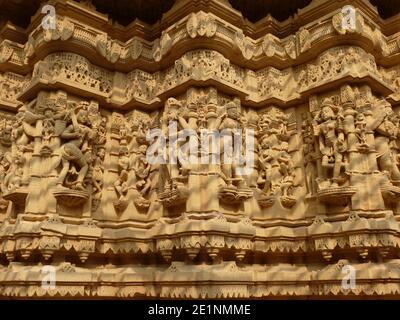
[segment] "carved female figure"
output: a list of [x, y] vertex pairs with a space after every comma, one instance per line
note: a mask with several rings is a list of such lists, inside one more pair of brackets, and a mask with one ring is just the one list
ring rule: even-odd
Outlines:
[[365, 116], [363, 113], [358, 113], [355, 120], [355, 130], [356, 135], [360, 142], [360, 147], [363, 147], [368, 148], [368, 145], [366, 141], [367, 137], [366, 138], [367, 128], [367, 124]]
[[332, 180], [331, 187], [337, 187], [341, 168], [343, 164], [343, 154], [346, 149], [345, 142], [345, 138], [341, 121], [343, 120], [340, 115], [336, 116], [334, 111], [336, 108], [330, 99], [325, 99], [323, 102], [321, 111], [316, 120], [320, 123], [319, 128], [319, 144], [322, 156], [322, 166], [325, 170], [325, 178], [328, 178], [328, 169], [333, 166]]
[[280, 152], [277, 160], [279, 164], [279, 170], [281, 174], [281, 178], [280, 185], [282, 193], [282, 195], [286, 197], [289, 196], [289, 192], [293, 186], [294, 180], [294, 172], [293, 163], [290, 155], [288, 151], [289, 150], [289, 146], [287, 142], [282, 142], [281, 145], [281, 150]]
[[135, 172], [137, 178], [137, 182], [136, 185], [141, 194], [142, 197], [148, 193], [150, 189], [151, 185], [151, 181], [152, 180], [148, 179], [150, 171], [151, 166], [148, 162], [146, 157], [147, 145], [141, 145], [139, 148], [139, 153], [135, 158], [133, 164], [133, 169]]
[[[221, 163], [222, 171], [224, 180], [232, 187], [232, 180], [235, 176], [235, 170], [237, 166], [237, 162], [234, 145], [235, 143], [235, 135], [237, 135], [240, 128], [240, 122], [239, 124], [240, 115], [234, 102], [230, 102], [225, 106], [226, 110], [226, 115], [220, 118], [221, 124], [219, 125], [219, 129], [224, 137], [223, 138], [221, 144], [221, 152], [222, 156]], [[227, 135], [228, 139], [224, 136]]]
[[118, 179], [114, 184], [115, 191], [117, 192], [120, 202], [124, 198], [128, 189], [127, 190], [128, 171], [130, 168], [129, 152], [126, 146], [121, 146], [119, 152], [119, 157], [118, 161], [120, 173]]
[[260, 142], [259, 153], [259, 162], [261, 170], [260, 169], [259, 178], [257, 182], [259, 185], [263, 185], [263, 192], [267, 194], [271, 191], [272, 183], [272, 168], [274, 163], [276, 163], [276, 152], [271, 148], [270, 143], [268, 137], [264, 137]]
[[61, 139], [68, 140], [61, 148], [62, 164], [62, 169], [58, 181], [59, 186], [63, 184], [70, 168], [71, 163], [77, 164], [80, 168], [78, 173], [78, 177], [74, 184], [74, 188], [80, 190], [84, 190], [83, 182], [89, 168], [88, 162], [85, 155], [89, 148], [89, 142], [94, 140], [95, 134], [93, 130], [89, 126], [88, 112], [81, 109], [74, 120], [75, 114], [72, 114], [72, 124], [67, 127], [61, 135]]

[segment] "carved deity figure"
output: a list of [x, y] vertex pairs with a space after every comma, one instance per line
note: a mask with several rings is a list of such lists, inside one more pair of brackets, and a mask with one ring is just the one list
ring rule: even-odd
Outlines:
[[[198, 125], [187, 120], [187, 115], [182, 112], [183, 106], [181, 102], [174, 98], [169, 98], [166, 103], [165, 107], [165, 111], [161, 120], [162, 124], [162, 130], [165, 136], [168, 137], [167, 146], [167, 159], [169, 174], [172, 180], [182, 177], [186, 177], [189, 169], [188, 164], [180, 159], [188, 159], [188, 154], [189, 150], [184, 150], [180, 147], [187, 141], [177, 141], [174, 146], [174, 140], [178, 138], [181, 130], [188, 129], [196, 130]], [[169, 137], [169, 126], [176, 125], [177, 128], [176, 137]], [[172, 156], [176, 159], [171, 159]]]
[[101, 192], [103, 184], [103, 176], [104, 170], [103, 163], [105, 155], [105, 149], [103, 148], [99, 148], [97, 154], [97, 156], [94, 162], [93, 167], [92, 179], [93, 189], [94, 198], [96, 199], [100, 199], [101, 197]]
[[18, 188], [21, 187], [24, 170], [25, 159], [21, 148], [18, 148], [16, 153], [12, 156], [11, 163], [7, 172], [7, 173], [4, 178], [4, 185], [5, 189], [9, 192], [10, 191]]
[[150, 190], [151, 185], [151, 181], [149, 178], [148, 180], [151, 166], [148, 162], [146, 157], [147, 145], [144, 144], [139, 147], [138, 154], [134, 159], [132, 167], [135, 173], [137, 179], [136, 186], [140, 192], [142, 199]]
[[224, 114], [216, 121], [220, 122], [219, 129], [222, 135], [227, 135], [226, 144], [224, 137], [222, 137], [221, 146], [221, 155], [222, 153], [221, 162], [222, 174], [223, 178], [228, 185], [228, 186], [233, 187], [232, 183], [235, 178], [235, 171], [238, 165], [238, 161], [237, 157], [234, 153], [235, 136], [239, 134], [240, 124], [240, 115], [237, 107], [234, 102], [230, 102], [225, 105], [226, 114]]
[[316, 180], [318, 176], [317, 169], [319, 164], [318, 160], [319, 156], [319, 149], [317, 146], [317, 139], [315, 139], [313, 127], [313, 122], [311, 114], [306, 114], [304, 120], [302, 127], [303, 145], [303, 153], [305, 165], [305, 174], [307, 190], [310, 195], [314, 194], [317, 190], [317, 185]]
[[72, 163], [79, 167], [78, 176], [75, 182], [72, 183], [72, 188], [79, 190], [84, 190], [84, 180], [89, 168], [87, 157], [90, 150], [90, 142], [94, 141], [95, 137], [94, 131], [90, 128], [90, 124], [87, 110], [81, 109], [76, 116], [74, 112], [71, 114], [72, 122], [60, 135], [61, 139], [68, 141], [64, 143], [61, 148], [62, 164], [62, 169], [59, 176], [58, 183], [60, 185], [64, 184]]
[[272, 168], [273, 164], [277, 162], [277, 155], [275, 151], [271, 147], [269, 140], [267, 136], [261, 139], [259, 147], [259, 162], [260, 168], [259, 177], [257, 183], [263, 186], [263, 192], [268, 195], [271, 191], [272, 185], [271, 176], [272, 178]]
[[390, 147], [391, 143], [399, 137], [400, 133], [399, 129], [393, 121], [395, 117], [390, 104], [385, 100], [381, 102], [383, 109], [378, 111], [374, 116], [374, 120], [370, 126], [371, 130], [375, 130], [375, 149], [377, 153], [377, 160], [379, 169], [384, 172], [387, 172], [393, 182], [397, 184], [400, 183], [400, 171], [396, 164], [395, 157]]
[[8, 175], [10, 171], [12, 161], [11, 154], [10, 152], [4, 152], [6, 153], [0, 155], [0, 181], [1, 191], [2, 193], [6, 193], [7, 191], [7, 187], [5, 182], [5, 178], [7, 174]]
[[331, 187], [338, 187], [339, 178], [341, 169], [344, 164], [344, 153], [346, 149], [344, 132], [342, 123], [343, 119], [340, 113], [335, 114], [335, 110], [338, 111], [338, 107], [334, 106], [332, 100], [327, 98], [323, 101], [320, 112], [315, 119], [318, 124], [317, 131], [319, 134], [319, 145], [322, 156], [322, 166], [325, 172], [324, 176], [328, 180], [328, 170], [333, 167], [333, 170], [331, 180]]
[[367, 122], [364, 113], [359, 112], [356, 117], [355, 122], [355, 133], [360, 142], [360, 147], [363, 147], [368, 148], [368, 145], [366, 139], [368, 138], [366, 137], [367, 131]]
[[279, 155], [277, 160], [279, 164], [279, 170], [281, 174], [280, 188], [282, 192], [282, 196], [287, 197], [289, 196], [294, 183], [294, 169], [293, 162], [289, 153], [289, 144], [285, 141], [281, 143]]
[[127, 184], [128, 178], [128, 171], [130, 168], [130, 164], [128, 148], [125, 146], [121, 146], [119, 152], [119, 157], [118, 161], [119, 167], [119, 175], [118, 180], [114, 183], [114, 187], [119, 197], [119, 201], [123, 201], [125, 198], [128, 188]]

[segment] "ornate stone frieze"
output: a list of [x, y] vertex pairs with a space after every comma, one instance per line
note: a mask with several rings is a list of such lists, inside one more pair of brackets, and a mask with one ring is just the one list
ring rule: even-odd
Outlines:
[[[308, 52], [311, 48], [319, 50], [320, 43], [329, 38], [342, 37], [355, 34], [361, 39], [370, 41], [380, 52], [381, 56], [389, 58], [399, 53], [398, 40], [398, 35], [385, 36], [372, 20], [359, 10], [355, 8], [355, 23], [348, 28], [342, 22], [345, 17], [341, 8], [324, 17], [324, 20], [303, 26], [292, 35], [281, 39], [273, 34], [269, 33], [261, 38], [254, 38], [245, 34], [236, 26], [224, 21], [213, 14], [200, 11], [187, 16], [170, 27], [154, 41], [150, 43], [144, 39], [136, 37], [124, 42], [109, 37], [105, 30], [100, 30], [93, 27], [88, 27], [72, 17], [58, 15], [55, 30], [45, 30], [38, 25], [29, 35], [24, 48], [6, 40], [1, 43], [7, 49], [3, 49], [3, 59], [9, 55], [11, 50], [16, 50], [11, 62], [17, 65], [26, 65], [29, 58], [49, 41], [78, 41], [83, 48], [91, 47], [107, 60], [112, 63], [129, 63], [140, 58], [147, 63], [153, 61], [157, 62], [164, 58], [168, 52], [181, 41], [193, 39], [197, 37], [216, 38], [221, 44], [222, 54], [226, 54], [232, 45], [236, 46], [245, 60], [262, 61], [273, 57], [282, 61], [286, 65], [290, 65], [292, 60], [301, 55]], [[375, 49], [371, 53], [375, 54]]]
[[[248, 102], [259, 104], [269, 99], [278, 99], [285, 102], [297, 99], [322, 83], [329, 83], [340, 80], [346, 77], [359, 78], [373, 78], [377, 80], [381, 90], [389, 91], [394, 89], [397, 82], [392, 80], [395, 70], [378, 69], [374, 57], [358, 47], [341, 47], [328, 50], [311, 63], [299, 67], [280, 70], [270, 67], [258, 71], [254, 74], [251, 70], [232, 65], [229, 60], [216, 51], [206, 50], [198, 50], [189, 52], [176, 61], [174, 66], [153, 74], [137, 69], [126, 74], [118, 73], [113, 73], [103, 68], [93, 65], [84, 57], [71, 53], [63, 53], [51, 54], [35, 65], [30, 82], [21, 85], [23, 90], [28, 92], [38, 84], [48, 82], [57, 86], [72, 86], [82, 90], [87, 90], [108, 102], [117, 105], [131, 104], [132, 99], [143, 105], [151, 105], [157, 102], [158, 97], [165, 95], [168, 91], [191, 81], [214, 81], [221, 86], [227, 85], [242, 93], [249, 96]], [[288, 85], [294, 90], [287, 90]], [[22, 97], [28, 94], [23, 92]]]

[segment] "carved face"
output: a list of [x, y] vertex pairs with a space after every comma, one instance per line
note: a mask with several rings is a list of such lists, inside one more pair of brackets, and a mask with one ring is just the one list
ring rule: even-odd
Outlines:
[[89, 119], [88, 120], [88, 116], [87, 112], [83, 111], [82, 111], [78, 113], [77, 118], [78, 122], [82, 124], [87, 124]]
[[264, 140], [263, 138], [260, 145], [262, 149], [267, 149], [271, 146], [269, 144], [269, 140], [268, 138], [264, 138]]
[[227, 108], [227, 113], [230, 118], [233, 119], [237, 119], [239, 118], [239, 114], [236, 108], [229, 108], [228, 110]]
[[329, 106], [324, 106], [322, 109], [321, 114], [322, 120], [325, 121], [330, 120], [334, 118], [334, 113], [331, 107]]
[[357, 122], [364, 122], [365, 120], [365, 115], [361, 113], [360, 112], [357, 116]]

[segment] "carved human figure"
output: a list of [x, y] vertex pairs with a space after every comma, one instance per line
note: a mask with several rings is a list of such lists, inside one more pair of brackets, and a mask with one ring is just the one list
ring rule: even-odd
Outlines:
[[272, 166], [276, 159], [276, 152], [271, 148], [268, 136], [266, 136], [261, 139], [259, 147], [259, 162], [260, 168], [259, 177], [257, 183], [262, 186], [262, 189], [265, 194], [269, 194], [272, 190], [272, 179], [271, 181], [272, 173]]
[[360, 142], [360, 145], [364, 147], [368, 147], [367, 140], [366, 142], [367, 136], [366, 138], [367, 130], [367, 122], [364, 113], [359, 112], [356, 117], [355, 122], [355, 131], [356, 135]]
[[6, 175], [9, 173], [12, 160], [11, 153], [9, 152], [4, 152], [6, 153], [0, 155], [0, 183], [1, 191], [2, 193], [6, 193], [7, 191], [5, 180]]
[[376, 113], [373, 118], [373, 121], [370, 125], [370, 129], [375, 131], [375, 147], [377, 154], [377, 158], [378, 166], [381, 171], [387, 172], [393, 182], [400, 183], [400, 173], [399, 169], [396, 164], [395, 157], [390, 147], [390, 142], [396, 140], [400, 133], [399, 128], [393, 123], [394, 115], [391, 106], [386, 100], [381, 101], [383, 109]]
[[54, 136], [55, 132], [55, 116], [52, 109], [48, 108], [45, 110], [43, 122], [42, 127], [43, 125], [42, 134], [42, 144], [45, 145], [49, 145], [50, 143], [51, 138]]
[[129, 152], [127, 147], [125, 146], [121, 146], [119, 152], [119, 157], [118, 161], [119, 167], [119, 171], [120, 171], [118, 179], [114, 184], [114, 188], [119, 198], [119, 200], [123, 200], [125, 198], [128, 188], [127, 184], [128, 178], [128, 171], [130, 168]]
[[72, 112], [72, 123], [60, 135], [61, 139], [69, 141], [63, 144], [61, 148], [62, 167], [57, 184], [61, 185], [63, 184], [70, 168], [71, 162], [79, 167], [78, 176], [72, 187], [79, 190], [85, 190], [83, 183], [89, 168], [87, 157], [87, 153], [90, 152], [89, 143], [95, 139], [95, 132], [88, 126], [90, 125], [87, 110], [80, 110], [76, 116]]
[[[165, 111], [162, 118], [162, 130], [165, 136], [168, 137], [167, 146], [167, 160], [169, 173], [172, 180], [174, 180], [179, 177], [183, 177], [187, 176], [189, 168], [188, 163], [180, 160], [184, 159], [188, 159], [188, 154], [189, 150], [183, 150], [182, 146], [186, 141], [175, 140], [180, 136], [181, 130], [190, 129], [195, 130], [197, 129], [197, 125], [195, 121], [189, 121], [187, 116], [182, 112], [183, 106], [181, 102], [174, 98], [169, 98], [166, 103], [165, 107]], [[176, 125], [177, 131], [177, 136], [173, 137], [169, 135], [169, 126]]]
[[320, 114], [316, 116], [316, 120], [319, 124], [319, 145], [322, 156], [322, 166], [325, 170], [324, 178], [328, 178], [328, 169], [333, 166], [332, 179], [331, 187], [337, 187], [338, 185], [340, 172], [344, 162], [343, 159], [343, 154], [346, 149], [344, 132], [342, 124], [343, 120], [340, 113], [336, 116], [334, 110], [337, 110], [330, 99], [325, 99], [322, 104]]
[[4, 185], [5, 189], [9, 192], [20, 187], [22, 184], [22, 180], [24, 171], [25, 157], [24, 159], [22, 148], [17, 148], [17, 149], [16, 153], [11, 156], [11, 162], [8, 170], [4, 178]]
[[93, 175], [92, 179], [93, 189], [94, 198], [99, 200], [101, 196], [101, 192], [103, 184], [103, 174], [104, 172], [103, 163], [105, 155], [105, 149], [102, 147], [98, 149], [97, 156], [94, 162], [93, 167]]
[[311, 115], [312, 114], [308, 113], [304, 115], [304, 121], [302, 125], [303, 147], [303, 152], [305, 167], [305, 173], [306, 183], [308, 194], [314, 194], [317, 190], [317, 186], [316, 179], [318, 175], [317, 173], [318, 157], [319, 151], [317, 145], [317, 140], [315, 137], [313, 129], [313, 120]]
[[149, 177], [151, 166], [147, 160], [146, 156], [147, 146], [143, 144], [139, 148], [138, 153], [135, 157], [133, 163], [132, 168], [134, 171], [137, 179], [136, 186], [140, 192], [142, 198], [150, 191], [151, 185], [151, 181]]
[[283, 196], [289, 196], [289, 191], [292, 189], [294, 181], [294, 169], [293, 162], [289, 153], [289, 146], [287, 142], [282, 142], [280, 147], [280, 151], [277, 160], [279, 164], [279, 170], [281, 174], [280, 188]]
[[33, 142], [34, 133], [36, 129], [36, 125], [37, 121], [43, 119], [43, 115], [38, 114], [34, 111], [28, 106], [22, 106], [16, 116], [16, 121], [11, 133], [12, 141], [17, 145], [22, 146], [26, 149], [30, 149]]
[[[231, 187], [233, 187], [232, 183], [235, 178], [235, 171], [238, 165], [237, 160], [238, 162], [237, 155], [235, 155], [235, 136], [239, 134], [240, 124], [240, 115], [237, 107], [234, 102], [228, 102], [225, 106], [226, 114], [216, 120], [220, 122], [219, 129], [223, 136], [221, 141], [221, 152], [222, 156], [221, 161], [222, 176], [226, 183]], [[224, 136], [227, 135], [226, 139]]]

